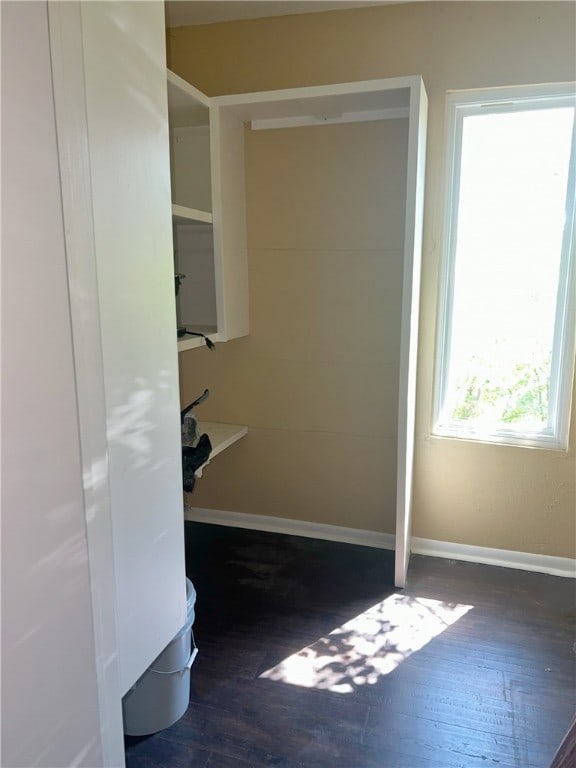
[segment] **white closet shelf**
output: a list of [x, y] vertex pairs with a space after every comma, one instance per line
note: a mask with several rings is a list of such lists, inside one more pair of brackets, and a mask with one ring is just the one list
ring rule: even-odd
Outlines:
[[[189, 335], [178, 339], [177, 345], [179, 353], [189, 350], [205, 346], [205, 341], [203, 337], [199, 336], [189, 336]], [[221, 337], [214, 326], [206, 326], [186, 325], [186, 329], [204, 334], [206, 336], [214, 343], [222, 341]]]
[[171, 127], [185, 125], [207, 125], [209, 120], [209, 100], [207, 96], [176, 74], [168, 70], [167, 75], [168, 108]]
[[235, 443], [247, 434], [248, 430], [247, 426], [213, 422], [206, 422], [200, 421], [198, 424], [198, 434], [206, 433], [209, 437], [212, 445], [210, 460], [223, 451]]
[[248, 430], [247, 426], [222, 423], [212, 422], [198, 422], [198, 435], [206, 434], [210, 437], [211, 451], [209, 459], [195, 471], [195, 477], [201, 478], [205, 468], [214, 457], [231, 446], [247, 434]]
[[213, 220], [212, 214], [213, 213], [175, 204], [172, 204], [172, 216], [174, 221], [178, 223], [189, 223], [212, 224]]

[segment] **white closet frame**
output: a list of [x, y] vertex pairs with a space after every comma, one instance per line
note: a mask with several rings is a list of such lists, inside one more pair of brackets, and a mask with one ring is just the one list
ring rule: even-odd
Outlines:
[[219, 323], [224, 339], [248, 333], [246, 229], [245, 212], [244, 130], [247, 123], [255, 130], [388, 119], [407, 117], [408, 137], [401, 329], [398, 410], [395, 575], [395, 586], [405, 586], [410, 553], [416, 381], [426, 137], [427, 115], [427, 97], [421, 76], [411, 76], [206, 98], [210, 113], [210, 136], [215, 264]]

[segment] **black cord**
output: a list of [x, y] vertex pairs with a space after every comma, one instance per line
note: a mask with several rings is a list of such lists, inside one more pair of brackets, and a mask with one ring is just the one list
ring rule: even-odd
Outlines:
[[214, 350], [215, 346], [213, 342], [204, 334], [199, 332], [194, 332], [185, 330], [184, 335], [189, 335], [201, 337], [204, 339], [206, 345], [210, 350]]

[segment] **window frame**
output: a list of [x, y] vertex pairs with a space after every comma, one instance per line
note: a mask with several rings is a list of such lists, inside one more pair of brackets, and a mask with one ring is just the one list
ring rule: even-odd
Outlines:
[[446, 150], [444, 228], [436, 349], [432, 436], [453, 438], [498, 444], [564, 450], [568, 448], [572, 388], [574, 379], [576, 278], [575, 253], [576, 207], [576, 111], [573, 129], [571, 153], [569, 164], [566, 205], [567, 213], [561, 252], [550, 378], [550, 393], [547, 427], [542, 430], [526, 430], [503, 428], [488, 431], [468, 423], [445, 417], [443, 406], [448, 387], [454, 295], [454, 284], [460, 179], [460, 165], [464, 118], [470, 115], [555, 108], [563, 106], [576, 107], [576, 83], [505, 87], [468, 91], [453, 91], [447, 93], [446, 116]]

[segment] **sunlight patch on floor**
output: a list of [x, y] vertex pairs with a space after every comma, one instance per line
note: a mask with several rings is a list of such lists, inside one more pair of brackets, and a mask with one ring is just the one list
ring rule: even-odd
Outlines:
[[444, 631], [472, 609], [472, 605], [452, 604], [430, 599], [393, 594], [317, 641], [285, 659], [280, 663], [261, 674], [261, 678], [309, 688], [316, 688], [341, 693], [349, 693], [359, 686], [376, 683], [379, 678], [393, 671], [406, 659]]

